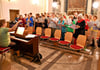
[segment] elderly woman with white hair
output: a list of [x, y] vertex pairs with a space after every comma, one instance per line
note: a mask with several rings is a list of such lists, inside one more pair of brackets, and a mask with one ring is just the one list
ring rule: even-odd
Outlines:
[[78, 15], [78, 20], [76, 24], [75, 34], [74, 35], [75, 41], [74, 39], [74, 44], [76, 44], [76, 39], [78, 36], [78, 35], [82, 34], [80, 35], [85, 35], [85, 20], [83, 20], [82, 15]]

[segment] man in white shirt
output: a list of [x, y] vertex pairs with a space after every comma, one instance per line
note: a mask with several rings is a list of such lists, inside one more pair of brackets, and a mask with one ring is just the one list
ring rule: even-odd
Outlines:
[[55, 18], [55, 14], [53, 12], [52, 15], [50, 19], [49, 20], [48, 28], [49, 26], [52, 30], [51, 35], [53, 38], [55, 30], [57, 28], [57, 24], [58, 20], [56, 16]]

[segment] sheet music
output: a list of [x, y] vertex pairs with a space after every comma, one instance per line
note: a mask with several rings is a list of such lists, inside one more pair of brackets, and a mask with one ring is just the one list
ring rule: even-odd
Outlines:
[[39, 18], [39, 22], [43, 23], [41, 22], [45, 21], [41, 18]]
[[87, 23], [90, 28], [94, 26], [93, 23], [94, 22], [87, 22]]
[[23, 27], [18, 27], [16, 34], [23, 35], [25, 28]]
[[27, 34], [29, 35], [25, 36], [25, 38], [33, 38], [37, 36], [38, 35], [31, 34]]
[[72, 24], [72, 20], [70, 19], [68, 19], [67, 22], [68, 25]]
[[75, 29], [77, 29], [75, 24], [74, 24], [70, 26], [70, 28]]

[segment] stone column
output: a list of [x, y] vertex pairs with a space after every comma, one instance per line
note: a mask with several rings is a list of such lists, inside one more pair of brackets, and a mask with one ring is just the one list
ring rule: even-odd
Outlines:
[[60, 0], [61, 4], [61, 10], [60, 8], [61, 12], [62, 14], [64, 11], [64, 7], [65, 3], [64, 5], [65, 1], [66, 0]]
[[88, 0], [87, 10], [87, 14], [91, 14], [91, 10], [92, 4], [92, 0]]
[[65, 2], [64, 5], [64, 12], [66, 12], [67, 14], [68, 8], [68, 0], [63, 1]]
[[97, 15], [100, 22], [100, 0], [96, 0], [99, 2], [99, 6], [98, 8]]

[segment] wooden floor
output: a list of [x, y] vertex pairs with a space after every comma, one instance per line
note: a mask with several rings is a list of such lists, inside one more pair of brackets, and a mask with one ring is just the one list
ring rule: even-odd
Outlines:
[[[98, 70], [100, 70], [99, 63], [100, 65], [100, 58], [98, 61], [99, 54], [95, 54], [91, 56], [93, 57], [85, 57], [85, 54], [83, 54], [79, 55], [67, 52], [63, 52], [60, 50], [59, 49], [57, 50], [49, 48], [48, 49], [48, 45], [47, 46], [45, 45], [44, 47], [44, 44], [40, 43], [39, 49], [41, 54], [43, 55], [43, 60], [42, 58], [41, 63], [40, 65], [33, 62], [30, 62], [29, 59], [31, 59], [27, 57], [27, 56], [19, 58], [19, 59], [21, 62], [22, 63], [18, 63], [16, 59], [16, 61], [11, 61], [10, 58], [10, 53], [6, 53], [6, 59], [3, 60], [2, 66], [3, 70], [97, 70], [98, 67]], [[53, 47], [51, 46], [49, 46], [49, 47]], [[94, 52], [96, 52], [95, 50]]]

